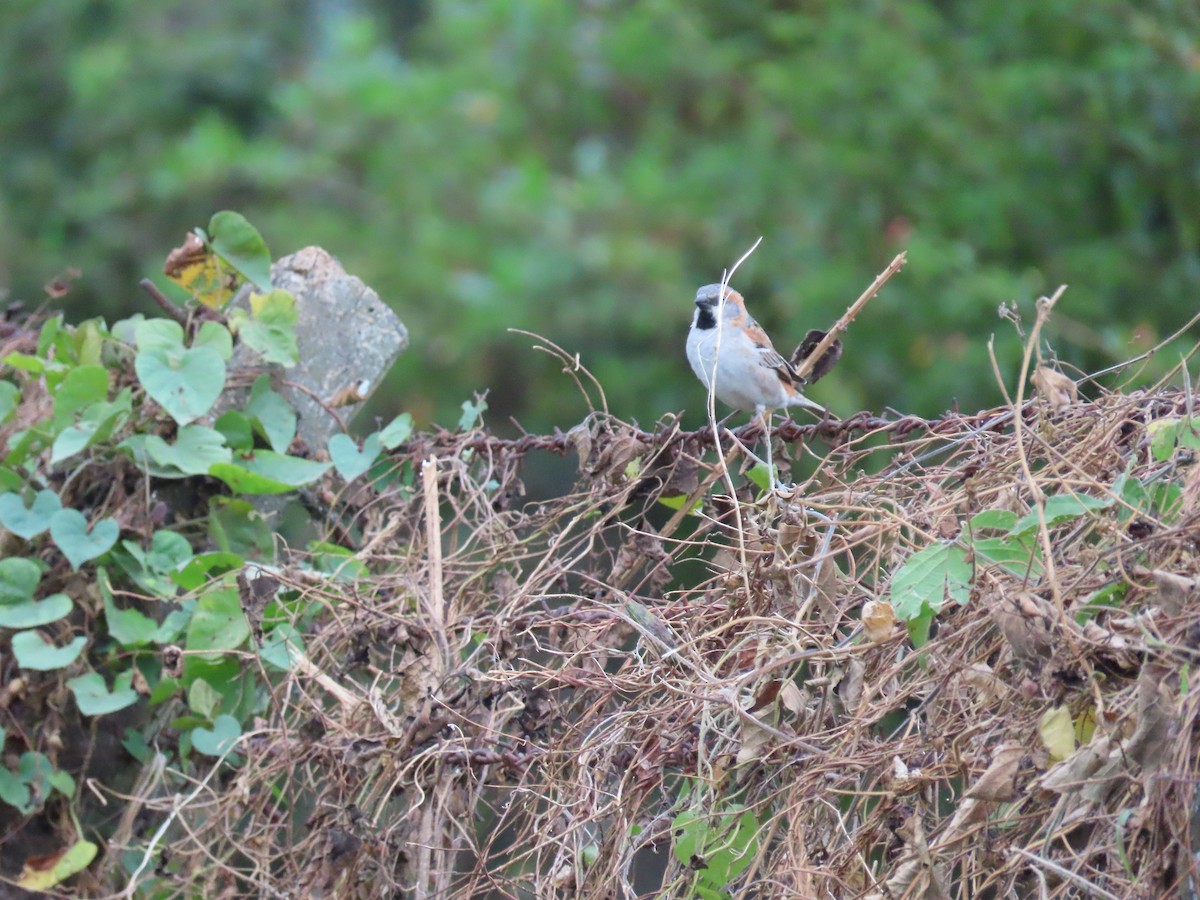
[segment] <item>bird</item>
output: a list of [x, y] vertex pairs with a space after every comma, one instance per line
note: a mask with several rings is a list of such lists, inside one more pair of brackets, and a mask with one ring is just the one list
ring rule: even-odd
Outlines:
[[776, 488], [775, 472], [771, 461], [770, 412], [791, 407], [804, 407], [824, 417], [829, 414], [823, 406], [803, 396], [803, 388], [825, 374], [840, 357], [842, 344], [837, 340], [815, 365], [809, 379], [801, 378], [796, 367], [824, 336], [823, 332], [811, 330], [791, 360], [784, 358], [774, 347], [767, 333], [748, 313], [743, 295], [724, 284], [710, 284], [699, 287], [695, 299], [695, 311], [686, 344], [688, 362], [703, 385], [723, 403], [739, 411], [751, 411], [763, 422], [766, 433], [767, 459], [764, 464], [768, 470], [772, 493]]

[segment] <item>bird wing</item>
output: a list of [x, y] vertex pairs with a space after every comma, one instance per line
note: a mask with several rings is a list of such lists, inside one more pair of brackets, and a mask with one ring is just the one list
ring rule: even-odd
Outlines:
[[773, 370], [782, 382], [789, 385], [798, 385], [800, 381], [792, 364], [775, 350], [767, 334], [755, 320], [749, 319], [744, 327], [746, 334], [750, 339], [759, 353], [759, 362], [763, 367]]

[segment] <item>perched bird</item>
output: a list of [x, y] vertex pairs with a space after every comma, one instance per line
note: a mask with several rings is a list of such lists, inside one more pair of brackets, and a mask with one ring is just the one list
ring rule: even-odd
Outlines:
[[772, 488], [776, 485], [772, 463], [769, 415], [771, 411], [794, 406], [805, 407], [825, 416], [826, 409], [803, 396], [802, 388], [827, 372], [840, 356], [841, 346], [839, 341], [821, 357], [808, 380], [800, 378], [795, 367], [824, 335], [818, 331], [810, 332], [790, 362], [777, 352], [765, 331], [747, 312], [743, 295], [725, 285], [711, 284], [699, 288], [695, 300], [696, 309], [687, 340], [687, 357], [696, 376], [716, 398], [737, 410], [752, 411], [762, 420], [766, 429], [767, 462]]

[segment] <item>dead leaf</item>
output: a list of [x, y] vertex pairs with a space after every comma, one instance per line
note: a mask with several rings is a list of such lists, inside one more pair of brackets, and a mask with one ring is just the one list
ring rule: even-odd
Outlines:
[[894, 611], [889, 601], [872, 599], [863, 604], [861, 618], [865, 633], [869, 641], [877, 644], [888, 640], [894, 635], [897, 622]]
[[786, 681], [780, 690], [778, 699], [781, 706], [794, 715], [799, 716], [806, 710], [808, 698], [805, 692], [799, 688], [792, 681]]
[[1179, 673], [1160, 666], [1146, 666], [1139, 677], [1137, 689], [1138, 719], [1136, 730], [1126, 744], [1126, 752], [1148, 772], [1158, 771], [1170, 749], [1168, 739], [1175, 717], [1175, 698], [1179, 681]]
[[1076, 383], [1065, 374], [1045, 366], [1039, 366], [1030, 377], [1031, 382], [1037, 391], [1038, 395], [1048, 402], [1052, 410], [1058, 411], [1078, 401], [1078, 389]]
[[857, 709], [862, 698], [865, 672], [865, 665], [861, 659], [852, 658], [846, 666], [845, 674], [838, 685], [838, 695], [847, 714], [853, 715]]
[[774, 733], [766, 728], [758, 726], [755, 722], [769, 723], [774, 715], [775, 709], [773, 705], [754, 713], [740, 718], [740, 729], [741, 743], [735, 760], [738, 765], [759, 760], [764, 755], [763, 750], [775, 737]]
[[1197, 579], [1162, 570], [1155, 569], [1149, 573], [1158, 591], [1157, 598], [1158, 604], [1168, 615], [1173, 616], [1179, 615], [1188, 605], [1188, 601], [1194, 598], [1197, 587]]
[[330, 408], [339, 408], [364, 402], [368, 395], [370, 387], [370, 382], [364, 379], [349, 385], [344, 386], [335, 392], [332, 397], [325, 401], [325, 405]]
[[578, 457], [580, 471], [587, 471], [592, 452], [593, 442], [592, 433], [586, 421], [571, 428], [566, 435], [567, 440], [575, 449]]
[[[818, 381], [832, 369], [840, 359], [843, 351], [841, 340], [835, 340], [820, 358], [814, 362], [809, 373], [805, 378], [805, 384], [812, 384]], [[827, 336], [827, 332], [814, 329], [808, 332], [803, 340], [794, 352], [790, 361], [795, 368], [799, 369], [820, 343]]]
[[50, 299], [59, 299], [69, 293], [73, 282], [81, 278], [81, 271], [73, 267], [69, 267], [55, 276], [42, 287]]
[[1010, 645], [1016, 658], [1033, 674], [1039, 673], [1047, 660], [1053, 655], [1054, 643], [1052, 636], [1052, 613], [1048, 606], [1031, 594], [1014, 595], [993, 595], [993, 602], [989, 604], [990, 614]]
[[993, 753], [992, 762], [965, 794], [966, 798], [996, 802], [1005, 802], [1015, 799], [1018, 795], [1016, 788], [1016, 776], [1020, 768], [1022, 759], [1027, 755], [1028, 749], [1024, 744], [1017, 742], [1004, 742], [997, 746]]

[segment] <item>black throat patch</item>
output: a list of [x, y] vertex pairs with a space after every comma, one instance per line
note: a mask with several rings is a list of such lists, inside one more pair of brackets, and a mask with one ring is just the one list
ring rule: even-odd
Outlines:
[[712, 311], [711, 305], [698, 305], [699, 314], [696, 320], [696, 327], [700, 330], [708, 330], [714, 328], [717, 323]]

